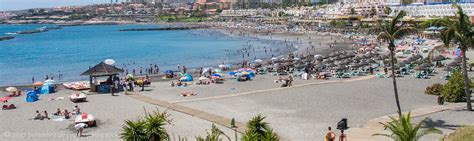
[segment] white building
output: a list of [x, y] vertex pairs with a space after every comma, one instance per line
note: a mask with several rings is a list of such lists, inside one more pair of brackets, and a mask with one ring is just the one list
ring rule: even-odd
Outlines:
[[[424, 5], [420, 3], [417, 4], [413, 4], [405, 6], [395, 5], [397, 6], [393, 5], [391, 6], [392, 12], [393, 10], [392, 15], [394, 15], [400, 11], [402, 11], [402, 10], [407, 12], [407, 16], [416, 17], [437, 17], [450, 16], [454, 16], [457, 9], [455, 9], [452, 5], [447, 3], [443, 4], [432, 4]], [[474, 3], [458, 3], [463, 9], [465, 13], [469, 16], [474, 16]]]

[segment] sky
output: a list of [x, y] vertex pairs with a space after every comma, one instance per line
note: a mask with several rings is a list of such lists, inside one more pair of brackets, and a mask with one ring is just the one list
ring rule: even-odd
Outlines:
[[[85, 5], [103, 3], [108, 3], [111, 1], [109, 0], [0, 0], [0, 11], [20, 10], [34, 8], [49, 8], [61, 6], [72, 6]], [[118, 0], [120, 2], [124, 0]]]

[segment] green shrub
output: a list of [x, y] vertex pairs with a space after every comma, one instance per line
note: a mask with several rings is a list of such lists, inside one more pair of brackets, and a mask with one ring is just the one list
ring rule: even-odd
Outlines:
[[458, 69], [454, 70], [453, 71], [453, 72], [449, 79], [447, 84], [445, 84], [441, 92], [441, 94], [447, 102], [463, 102], [464, 100], [463, 95], [464, 97], [464, 84], [463, 77], [461, 73]]
[[425, 94], [432, 95], [441, 95], [441, 93], [443, 89], [444, 86], [442, 84], [436, 83], [431, 86], [428, 86], [425, 91]]

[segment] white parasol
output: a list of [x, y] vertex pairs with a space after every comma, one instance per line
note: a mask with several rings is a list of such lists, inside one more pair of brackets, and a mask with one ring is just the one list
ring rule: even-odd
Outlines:
[[103, 61], [105, 62], [103, 63], [110, 65], [112, 65], [116, 62], [112, 59], [107, 59]]
[[17, 91], [17, 88], [13, 87], [10, 87], [6, 88], [6, 91], [10, 92], [14, 92]]

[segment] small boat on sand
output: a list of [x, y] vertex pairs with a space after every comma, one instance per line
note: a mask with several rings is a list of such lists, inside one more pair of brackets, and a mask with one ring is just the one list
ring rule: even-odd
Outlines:
[[84, 123], [88, 125], [87, 127], [94, 127], [96, 126], [96, 122], [94, 116], [91, 114], [83, 113], [81, 114], [76, 116], [75, 120], [75, 124]]
[[71, 97], [69, 97], [72, 102], [82, 102], [86, 101], [87, 96], [83, 93], [78, 92], [76, 93], [75, 93], [71, 95], [69, 96]]

